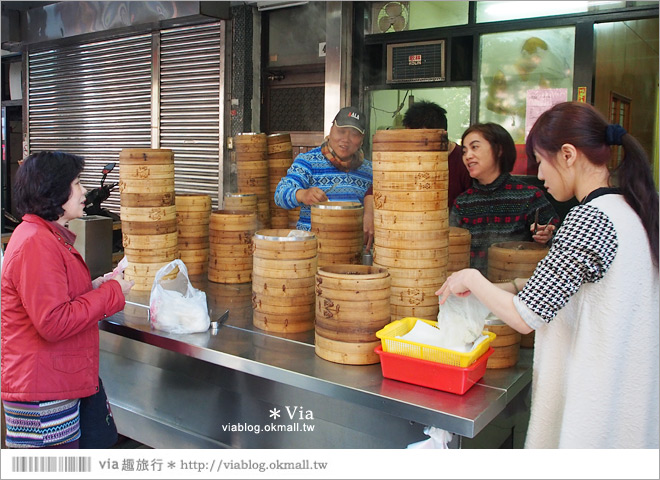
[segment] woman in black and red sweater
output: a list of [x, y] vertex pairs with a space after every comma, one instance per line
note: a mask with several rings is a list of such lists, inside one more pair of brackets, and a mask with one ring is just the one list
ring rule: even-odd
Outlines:
[[[486, 276], [488, 263], [488, 248], [494, 243], [509, 241], [534, 241], [545, 245], [552, 237], [552, 233], [558, 224], [559, 219], [554, 209], [540, 189], [519, 180], [510, 174], [516, 160], [516, 148], [510, 135], [502, 126], [492, 123], [471, 125], [462, 135], [463, 161], [473, 179], [473, 185], [456, 198], [450, 212], [450, 225], [468, 229], [471, 234], [471, 266]], [[538, 225], [535, 225], [535, 216], [538, 210]]]

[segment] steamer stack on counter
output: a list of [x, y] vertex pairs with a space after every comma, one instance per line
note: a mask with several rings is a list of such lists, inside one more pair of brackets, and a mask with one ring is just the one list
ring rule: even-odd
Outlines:
[[286, 176], [287, 172], [293, 161], [291, 137], [288, 133], [269, 134], [267, 138], [268, 166], [270, 191], [269, 198], [271, 226], [274, 229], [286, 228], [290, 225], [287, 210], [277, 206], [274, 201], [274, 194], [277, 186], [282, 177]]
[[234, 138], [234, 147], [236, 160], [238, 193], [253, 193], [257, 195], [257, 216], [259, 229], [270, 227], [270, 193], [267, 152], [267, 138], [265, 134], [259, 133], [239, 133]]
[[222, 210], [211, 212], [209, 226], [209, 249], [208, 280], [212, 282], [233, 284], [248, 283], [252, 278], [252, 238], [257, 228], [257, 213], [248, 211]]
[[209, 224], [212, 207], [211, 196], [203, 194], [183, 194], [175, 196], [176, 206], [176, 214], [178, 230], [178, 241], [180, 258], [185, 264], [190, 275], [202, 275], [207, 273], [209, 254]]
[[254, 247], [252, 283], [253, 293], [253, 323], [257, 328], [268, 331], [282, 333], [298, 333], [314, 329], [315, 297], [315, 275], [317, 271], [317, 239], [312, 233], [287, 229], [264, 229], [257, 232], [254, 237]]
[[172, 149], [124, 149], [119, 153], [120, 173], [119, 189], [120, 195], [120, 211], [124, 252], [129, 263], [124, 272], [126, 279], [135, 281], [134, 289], [140, 291], [151, 291], [155, 275], [160, 268], [178, 257], [178, 244], [174, 178], [174, 159]]
[[[549, 251], [549, 247], [535, 242], [512, 241], [492, 244], [488, 251], [488, 279], [493, 282], [508, 282], [517, 278], [527, 278], [532, 275], [539, 261], [543, 259]], [[533, 348], [534, 344], [534, 332], [522, 336], [520, 346], [527, 348]]]
[[449, 234], [448, 259], [447, 272], [447, 276], [449, 276], [453, 273], [462, 269], [469, 268], [470, 264], [471, 238], [470, 230], [458, 227], [449, 227]]
[[413, 317], [436, 320], [438, 312], [438, 299], [434, 292], [443, 284], [447, 274], [449, 233], [448, 216], [448, 145], [446, 131], [437, 129], [420, 129], [416, 130], [378, 130], [373, 138], [374, 220], [375, 228], [373, 265], [387, 268], [391, 276], [391, 317], [392, 321], [407, 317]]
[[228, 211], [235, 210], [240, 210], [244, 211], [257, 212], [257, 194], [225, 193], [224, 198], [224, 205], [223, 209]]
[[360, 265], [330, 265], [319, 268], [316, 277], [315, 346], [316, 354], [326, 360], [341, 364], [362, 365], [379, 363], [380, 358], [373, 350], [381, 343], [375, 333], [390, 323], [390, 287], [391, 277], [386, 268]]
[[318, 267], [334, 264], [361, 264], [361, 259], [364, 239], [363, 226], [363, 214], [364, 208], [360, 202], [335, 202], [329, 201], [311, 206], [311, 231], [316, 235], [318, 242]]

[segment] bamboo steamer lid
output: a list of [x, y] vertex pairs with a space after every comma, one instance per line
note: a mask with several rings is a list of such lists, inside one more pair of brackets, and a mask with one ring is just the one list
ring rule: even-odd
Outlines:
[[464, 228], [456, 227], [453, 226], [449, 228], [449, 232], [450, 246], [455, 245], [464, 245], [471, 246], [471, 235], [469, 230]]
[[530, 277], [539, 261], [544, 258], [549, 249], [547, 246], [539, 244], [535, 242], [525, 242], [515, 241], [513, 242], [504, 242], [492, 244], [488, 251], [488, 279], [492, 281], [508, 281], [520, 277]]
[[223, 232], [232, 231], [256, 231], [257, 226], [256, 215], [254, 212], [233, 210], [218, 210], [211, 213], [209, 221], [209, 229]]
[[292, 145], [291, 138], [290, 134], [286, 133], [280, 133], [278, 134], [274, 134], [268, 135], [267, 140], [267, 151], [269, 156], [274, 154], [281, 153], [287, 153], [290, 159], [292, 156]]
[[225, 193], [224, 198], [224, 210], [238, 210], [257, 211], [257, 195], [253, 193]]
[[122, 149], [119, 154], [120, 172], [123, 165], [148, 165], [173, 164], [174, 160], [174, 155], [172, 149], [152, 149], [128, 148], [126, 149]]
[[195, 212], [206, 212], [210, 213], [212, 208], [212, 201], [210, 195], [204, 194], [178, 194], [175, 198], [175, 203], [178, 211]]
[[317, 238], [312, 232], [288, 229], [265, 229], [259, 230], [254, 234], [255, 257], [268, 258], [311, 258], [316, 256], [317, 244]]
[[267, 151], [267, 138], [266, 134], [257, 132], [243, 132], [235, 135], [233, 141], [235, 151], [239, 152], [258, 151]]
[[387, 269], [371, 266], [346, 264], [321, 266], [316, 275], [315, 342], [315, 353], [322, 358], [337, 363], [360, 365], [379, 363], [379, 357], [372, 352], [379, 343], [375, 333], [390, 322], [390, 276]]
[[412, 172], [418, 173], [425, 172], [448, 171], [447, 152], [433, 151], [374, 151], [372, 160], [375, 171]]
[[373, 136], [372, 143], [374, 152], [385, 151], [448, 151], [447, 131], [439, 129], [395, 129], [393, 130], [377, 130]]

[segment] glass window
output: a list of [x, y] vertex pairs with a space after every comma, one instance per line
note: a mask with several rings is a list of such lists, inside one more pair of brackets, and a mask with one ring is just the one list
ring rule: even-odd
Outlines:
[[572, 26], [563, 28], [530, 30], [482, 35], [481, 40], [480, 65], [480, 80], [479, 121], [498, 123], [508, 130], [517, 144], [524, 144], [527, 118], [527, 99], [529, 90], [548, 89], [557, 89], [547, 94], [551, 94], [555, 103], [572, 99], [575, 30]]
[[[385, 90], [373, 91], [369, 93], [370, 117], [370, 133], [369, 138], [370, 140], [377, 129], [402, 128], [402, 120], [411, 100], [418, 101], [424, 100], [436, 103], [447, 111], [448, 133], [449, 140], [460, 141], [461, 136], [470, 123], [470, 104], [471, 96], [469, 87], [442, 87], [440, 88], [425, 88], [405, 90]], [[402, 105], [401, 110], [397, 112], [397, 108]]]
[[518, 1], [514, 2], [506, 1], [478, 1], [476, 8], [476, 17], [478, 23], [549, 16], [582, 13], [591, 13], [603, 10], [618, 8], [623, 8], [627, 5], [625, 1]]
[[468, 14], [469, 2], [459, 1], [398, 1], [380, 2], [373, 2], [370, 13], [371, 17], [368, 34], [391, 33], [406, 30], [415, 30], [468, 24]]

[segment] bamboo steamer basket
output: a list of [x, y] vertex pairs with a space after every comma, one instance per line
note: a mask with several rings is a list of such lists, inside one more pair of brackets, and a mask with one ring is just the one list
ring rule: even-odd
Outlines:
[[288, 227], [291, 228], [295, 229], [299, 220], [300, 212], [300, 207], [296, 207], [287, 211], [288, 219]]
[[173, 164], [173, 151], [170, 149], [152, 149], [129, 148], [125, 149], [122, 149], [119, 154], [120, 167], [123, 165], [150, 165]]
[[314, 318], [315, 300], [314, 281], [317, 268], [317, 239], [311, 232], [293, 231], [294, 235], [289, 236], [293, 230], [287, 229], [264, 229], [256, 231], [254, 237], [252, 284], [253, 326], [263, 330], [281, 333], [299, 333], [314, 329]]
[[189, 274], [196, 275], [207, 273], [209, 256], [209, 226], [212, 207], [212, 201], [210, 195], [204, 194], [181, 194], [176, 196], [178, 236], [179, 257], [186, 264]]
[[123, 164], [122, 178], [126, 180], [168, 179], [174, 177], [174, 163], [160, 164]]
[[415, 152], [430, 151], [447, 151], [448, 147], [447, 131], [439, 129], [396, 129], [394, 130], [377, 130], [373, 137], [372, 143], [374, 152], [389, 151], [411, 151]]
[[391, 319], [396, 320], [405, 317], [415, 317], [435, 320], [438, 312], [438, 303], [435, 294], [446, 278], [448, 261], [449, 228], [448, 201], [448, 143], [445, 130], [436, 129], [421, 130], [397, 130], [377, 131], [373, 138], [373, 153], [372, 158], [374, 185], [374, 266], [387, 268], [391, 276]]
[[318, 240], [318, 266], [322, 267], [334, 264], [361, 264], [364, 237], [363, 228], [363, 217], [364, 207], [358, 202], [337, 202], [330, 201], [311, 206], [311, 230], [316, 236]]
[[282, 177], [286, 176], [288, 169], [293, 162], [293, 156], [291, 139], [290, 134], [286, 133], [268, 134], [267, 141], [269, 184], [270, 182], [269, 195], [269, 200], [270, 220], [272, 228], [286, 228], [289, 224], [289, 222], [287, 210], [277, 206], [274, 200], [274, 194], [277, 186]]
[[447, 276], [448, 276], [455, 272], [470, 267], [470, 261], [471, 237], [469, 230], [458, 227], [449, 227], [449, 234], [448, 260], [447, 269]]
[[135, 281], [134, 289], [138, 291], [151, 290], [155, 275], [159, 268], [179, 257], [175, 198], [174, 191], [174, 159], [172, 149], [122, 149], [119, 154], [119, 166], [120, 213], [122, 224], [122, 241], [128, 264], [125, 271], [125, 277]]
[[170, 206], [175, 204], [175, 195], [173, 191], [169, 191], [161, 193], [127, 193], [125, 192], [121, 193], [120, 202], [121, 206], [132, 207], [155, 207]]
[[257, 211], [257, 195], [253, 193], [246, 194], [234, 193], [225, 193], [224, 198], [224, 210], [236, 210]]
[[234, 147], [236, 154], [237, 182], [238, 193], [245, 194], [252, 193], [257, 195], [257, 216], [259, 228], [270, 228], [270, 211], [269, 202], [270, 192], [267, 153], [267, 138], [264, 133], [238, 133], [234, 138]]
[[342, 364], [361, 365], [379, 363], [379, 356], [373, 351], [380, 343], [375, 333], [390, 322], [390, 277], [388, 269], [361, 265], [344, 264], [320, 267], [316, 275], [315, 350], [317, 355], [329, 361]]
[[[547, 246], [539, 244], [535, 242], [500, 242], [492, 245], [488, 251], [488, 279], [494, 282], [505, 282], [510, 281], [516, 278], [527, 278], [532, 275], [539, 261], [543, 259], [549, 250]], [[525, 348], [534, 348], [534, 343], [535, 333], [532, 332], [522, 336], [521, 342], [521, 346]]]
[[292, 146], [291, 137], [289, 133], [275, 133], [267, 136], [267, 150], [268, 154], [272, 154], [280, 152], [288, 152], [292, 151]]
[[244, 211], [218, 210], [211, 213], [209, 220], [209, 239], [208, 280], [211, 282], [232, 284], [237, 283], [246, 283], [251, 281], [252, 269], [252, 237], [257, 227], [257, 216], [255, 212]]
[[254, 132], [244, 132], [242, 133], [238, 133], [234, 138], [233, 142], [235, 151], [241, 153], [262, 152], [267, 153], [267, 139], [266, 134]]
[[518, 278], [525, 278], [530, 277], [539, 261], [545, 257], [549, 249], [547, 246], [539, 244], [535, 242], [526, 242], [514, 241], [512, 242], [504, 242], [492, 244], [488, 251], [488, 280], [495, 282], [509, 281]]
[[490, 314], [486, 319], [484, 329], [496, 334], [496, 339], [489, 345], [494, 348], [494, 352], [488, 360], [487, 369], [493, 369], [508, 368], [514, 366], [517, 362], [519, 358], [519, 354], [521, 335], [515, 330], [498, 318]]

